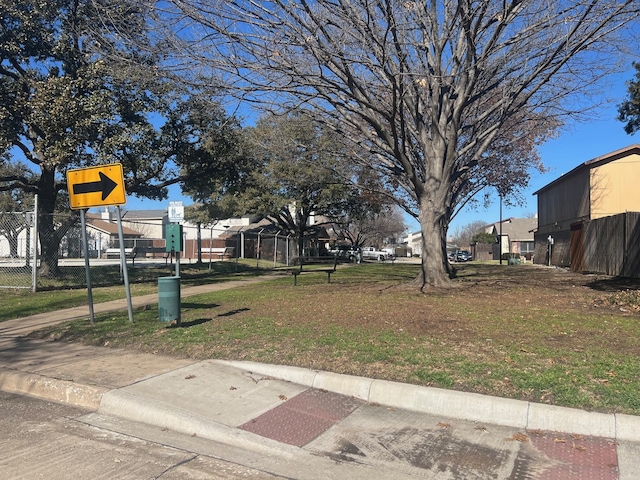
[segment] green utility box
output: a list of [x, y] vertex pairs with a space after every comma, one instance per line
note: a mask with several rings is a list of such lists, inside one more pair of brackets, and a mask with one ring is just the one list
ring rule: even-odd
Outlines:
[[182, 243], [183, 229], [182, 225], [176, 224], [166, 224], [165, 228], [166, 252], [182, 252]]
[[169, 277], [158, 277], [158, 301], [159, 319], [162, 321], [169, 322], [176, 321], [180, 323], [181, 316], [180, 309], [180, 277], [176, 276]]

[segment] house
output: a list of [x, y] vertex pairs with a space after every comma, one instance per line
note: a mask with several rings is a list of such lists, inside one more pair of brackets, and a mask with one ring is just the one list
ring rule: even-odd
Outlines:
[[410, 232], [406, 237], [403, 243], [407, 244], [408, 251], [412, 252], [413, 255], [418, 256], [422, 256], [422, 234], [421, 230], [416, 232]]
[[[124, 210], [121, 215], [122, 225], [136, 231], [142, 233], [145, 238], [156, 239], [160, 239], [164, 238], [164, 227], [168, 222], [167, 209], [159, 210]], [[117, 222], [114, 210], [107, 207], [101, 211], [100, 216], [102, 220], [116, 224]]]
[[[401, 240], [400, 246], [396, 247], [396, 256], [406, 256], [410, 257], [413, 256], [420, 257], [423, 255], [422, 240], [422, 232], [420, 231], [408, 233], [406, 237]], [[456, 244], [447, 241], [446, 246], [447, 253], [456, 253], [461, 247]], [[403, 250], [405, 254], [402, 254]]]
[[615, 275], [638, 276], [638, 248], [640, 208], [640, 144], [635, 144], [587, 161], [535, 192], [538, 198], [538, 227], [535, 237], [535, 262], [559, 266], [569, 266], [576, 271], [592, 271]]
[[[138, 232], [143, 236], [140, 240], [133, 242], [124, 240], [126, 247], [140, 246], [149, 250], [157, 250], [165, 247], [166, 227], [170, 222], [167, 208], [151, 210], [126, 210], [121, 214], [122, 228]], [[210, 226], [204, 226], [185, 221], [181, 222], [183, 239], [183, 256], [190, 258], [198, 258], [198, 239], [203, 242], [203, 248], [217, 247], [213, 240], [225, 235], [230, 225], [249, 225], [245, 219], [230, 219], [217, 222]], [[105, 207], [98, 216], [106, 223], [111, 224], [113, 228], [117, 228], [117, 218], [114, 209]]]
[[[107, 249], [114, 249], [119, 248], [119, 235], [117, 223], [113, 223], [103, 219], [99, 215], [88, 213], [86, 215], [86, 221], [88, 237], [92, 239], [90, 250], [96, 251], [95, 255], [99, 258], [103, 256]], [[137, 242], [143, 237], [143, 233], [123, 225], [122, 227], [123, 239], [126, 248], [133, 248]]]
[[500, 260], [500, 251], [503, 254], [518, 254], [523, 258], [531, 260], [534, 255], [534, 248], [535, 244], [534, 237], [534, 232], [538, 225], [538, 221], [537, 217], [527, 218], [515, 218], [512, 217], [502, 220], [502, 222], [496, 222], [485, 227], [485, 232], [496, 236], [496, 238], [501, 238], [501, 248], [493, 248], [493, 260]]

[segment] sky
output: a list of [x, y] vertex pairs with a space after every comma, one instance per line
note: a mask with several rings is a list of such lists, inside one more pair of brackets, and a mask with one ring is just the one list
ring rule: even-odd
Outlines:
[[[584, 162], [620, 149], [636, 143], [640, 143], [640, 132], [633, 135], [626, 134], [623, 128], [624, 124], [616, 119], [618, 105], [627, 97], [626, 82], [633, 79], [635, 69], [630, 69], [613, 77], [611, 89], [608, 94], [611, 101], [597, 110], [588, 122], [568, 124], [557, 138], [548, 141], [539, 147], [541, 158], [548, 171], [544, 173], [533, 172], [528, 188], [523, 191], [524, 205], [510, 206], [503, 204], [502, 218], [517, 217], [515, 218], [529, 217], [537, 212], [537, 198], [533, 193]], [[477, 221], [488, 224], [500, 221], [499, 200], [496, 192], [489, 208], [480, 207], [463, 209], [451, 222], [449, 233], [450, 236], [458, 229]], [[174, 186], [170, 189], [169, 198], [164, 201], [154, 201], [128, 196], [126, 205], [122, 207], [127, 210], [167, 209], [170, 201], [182, 201], [186, 207], [193, 203], [189, 197], [182, 197], [179, 186]], [[406, 215], [407, 230], [411, 232], [419, 231], [419, 224], [412, 218]]]

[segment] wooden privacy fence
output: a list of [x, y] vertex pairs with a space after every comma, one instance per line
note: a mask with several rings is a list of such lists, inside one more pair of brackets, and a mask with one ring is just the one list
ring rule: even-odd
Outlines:
[[640, 212], [629, 212], [621, 214], [596, 219], [572, 225], [571, 230], [571, 269], [575, 271], [603, 273], [608, 275], [640, 278]]

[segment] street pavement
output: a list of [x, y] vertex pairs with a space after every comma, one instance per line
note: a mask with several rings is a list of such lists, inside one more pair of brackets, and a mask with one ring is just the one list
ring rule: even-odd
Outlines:
[[[620, 414], [604, 414], [521, 401], [277, 365], [217, 360], [195, 361], [115, 349], [25, 338], [30, 331], [75, 318], [88, 317], [88, 307], [79, 307], [0, 323], [0, 389], [84, 408], [88, 412], [79, 419], [89, 425], [243, 465], [276, 477], [303, 479], [458, 479], [463, 480], [640, 479], [640, 417]], [[227, 288], [245, 288], [268, 277], [181, 289], [181, 298]], [[127, 309], [125, 300], [95, 304], [95, 312]], [[156, 294], [132, 298], [134, 309], [158, 303]]]

